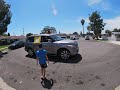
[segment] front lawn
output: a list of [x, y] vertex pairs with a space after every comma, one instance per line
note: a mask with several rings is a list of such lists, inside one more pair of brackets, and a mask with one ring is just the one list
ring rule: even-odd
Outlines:
[[4, 45], [6, 46], [0, 46], [0, 49], [1, 51], [9, 47], [7, 46], [9, 45]]

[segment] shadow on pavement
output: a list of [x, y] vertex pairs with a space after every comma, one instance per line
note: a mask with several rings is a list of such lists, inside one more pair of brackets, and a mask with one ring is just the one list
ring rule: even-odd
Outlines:
[[[67, 63], [77, 63], [81, 61], [82, 60], [82, 56], [79, 54], [76, 55], [71, 57], [67, 60], [63, 60], [56, 56], [52, 56], [48, 55], [49, 60], [55, 62], [52, 64], [58, 63], [56, 62]], [[36, 59], [35, 55], [34, 57], [30, 57], [27, 53], [26, 57]]]
[[28, 53], [26, 56], [26, 57], [36, 59], [36, 57], [34, 56], [31, 57]]
[[82, 60], [82, 56], [79, 54], [76, 55], [71, 57], [67, 60], [63, 60], [59, 58], [56, 56], [48, 56], [49, 60], [54, 62], [55, 63], [59, 62], [64, 63], [77, 63], [81, 61]]
[[4, 52], [0, 51], [0, 57], [1, 59], [4, 55], [8, 54], [8, 52]]
[[41, 81], [41, 84], [44, 88], [51, 89], [54, 84], [52, 77], [49, 81], [49, 79], [45, 79]]

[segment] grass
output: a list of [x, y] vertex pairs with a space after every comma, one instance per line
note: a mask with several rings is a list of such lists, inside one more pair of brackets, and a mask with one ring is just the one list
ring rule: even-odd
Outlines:
[[0, 46], [0, 51], [2, 51], [8, 48], [8, 45], [4, 45], [6, 46]]

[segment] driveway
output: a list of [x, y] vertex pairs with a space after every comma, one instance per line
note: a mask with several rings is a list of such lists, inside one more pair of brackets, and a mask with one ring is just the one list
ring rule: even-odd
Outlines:
[[120, 61], [120, 46], [108, 43], [93, 41], [95, 40], [86, 40], [80, 39], [79, 41], [78, 39], [80, 51], [79, 49], [79, 54], [74, 57], [70, 58], [69, 61], [62, 61], [60, 60], [56, 57], [49, 57], [50, 61], [50, 64], [48, 65], [47, 72], [47, 79], [44, 86], [44, 82], [41, 82], [40, 77], [40, 67], [36, 65], [36, 60], [33, 58], [29, 58], [27, 54], [24, 50], [24, 48], [17, 49], [12, 51], [9, 51], [8, 54], [3, 55], [3, 56], [0, 61], [0, 77], [2, 77], [6, 83], [17, 90], [49, 90], [47, 89], [56, 90], [114, 90], [120, 83], [120, 65], [119, 67]]

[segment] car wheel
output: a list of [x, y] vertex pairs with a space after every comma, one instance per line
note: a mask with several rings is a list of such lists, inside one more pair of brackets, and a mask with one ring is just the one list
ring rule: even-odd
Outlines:
[[28, 49], [28, 53], [30, 57], [34, 56], [34, 51], [32, 49]]
[[65, 60], [69, 59], [70, 55], [70, 52], [66, 49], [61, 49], [60, 51], [59, 49], [58, 55], [61, 59]]

